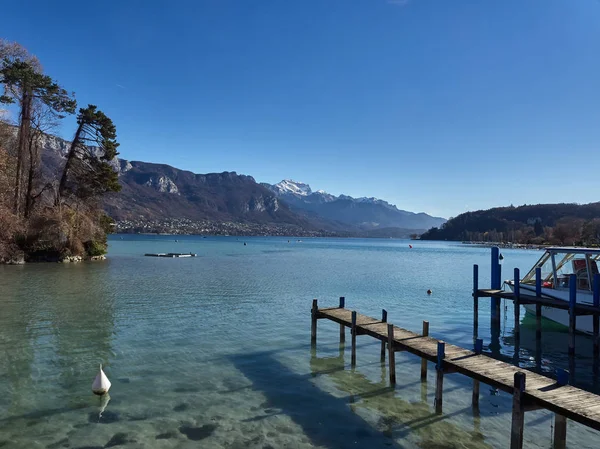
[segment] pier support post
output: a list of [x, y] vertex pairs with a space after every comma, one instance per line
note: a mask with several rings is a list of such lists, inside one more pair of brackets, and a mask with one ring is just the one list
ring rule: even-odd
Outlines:
[[478, 336], [478, 289], [479, 291], [478, 282], [478, 265], [474, 263], [473, 270], [473, 291], [474, 305], [473, 314], [474, 312], [473, 319], [473, 339], [476, 340]]
[[[542, 308], [541, 304], [536, 304], [536, 358], [536, 366], [538, 370], [541, 370], [541, 338], [542, 332], [541, 328]], [[542, 279], [541, 272], [541, 268], [537, 267], [535, 271], [535, 275], [536, 297], [541, 299]]]
[[317, 329], [317, 325], [318, 305], [318, 301], [317, 299], [313, 299], [311, 313], [311, 344], [316, 344]]
[[[491, 290], [499, 290], [501, 287], [501, 267], [499, 261], [499, 248], [494, 246], [491, 250]], [[492, 297], [491, 300], [491, 325], [492, 329], [499, 327], [500, 323], [500, 298]]]
[[522, 449], [523, 445], [524, 415], [524, 396], [526, 377], [525, 373], [521, 372], [516, 372], [514, 376], [513, 405], [512, 412], [511, 437], [510, 449]]
[[[599, 357], [600, 353], [599, 346], [600, 346], [599, 335], [600, 328], [599, 324], [599, 315], [594, 313], [593, 318], [593, 366], [594, 384], [597, 382], [597, 378], [599, 369]], [[600, 309], [600, 274], [595, 274], [593, 280], [593, 305], [596, 309]]]
[[553, 449], [566, 449], [567, 420], [567, 417], [555, 413], [554, 434], [554, 442]]
[[[380, 360], [382, 363], [385, 362], [386, 342], [382, 340], [381, 345]], [[387, 311], [384, 309], [382, 309], [382, 322], [385, 323], [387, 322]]]
[[[553, 449], [566, 449], [567, 419], [565, 416], [555, 413], [554, 432], [554, 438]], [[561, 385], [567, 385], [569, 382], [569, 372], [562, 369], [558, 369], [556, 373], [557, 375], [557, 383]]]
[[570, 358], [575, 355], [575, 342], [576, 320], [576, 308], [577, 278], [577, 274], [571, 274], [569, 281], [569, 325], [568, 348], [568, 353]]
[[356, 330], [357, 312], [352, 310], [352, 314], [351, 318], [352, 320], [351, 335], [352, 346], [351, 351], [351, 366], [354, 367], [356, 366]]
[[443, 365], [443, 361], [445, 357], [445, 341], [439, 341], [437, 347], [436, 381], [435, 400], [435, 411], [437, 414], [441, 414], [443, 409], [443, 380], [444, 376]]
[[515, 365], [519, 367], [520, 353], [520, 272], [518, 268], [514, 268], [514, 322], [514, 333], [515, 343], [514, 347], [515, 361]]
[[388, 324], [387, 328], [388, 330], [388, 349], [389, 355], [388, 353], [389, 363], [389, 370], [390, 384], [395, 386], [396, 382], [395, 361], [394, 338], [394, 331], [393, 324]]
[[[422, 358], [421, 361], [421, 381], [427, 381], [427, 367], [428, 361], [426, 358]], [[422, 334], [425, 337], [429, 335], [429, 322], [427, 321], [423, 321]]]
[[[478, 379], [473, 379], [472, 405], [473, 410], [479, 410], [480, 383]], [[483, 344], [483, 340], [478, 338], [475, 342], [475, 348], [474, 352], [478, 355], [482, 354]]]
[[[342, 324], [340, 324], [340, 343], [345, 343], [345, 326]], [[344, 308], [345, 306], [345, 297], [340, 297], [339, 300], [339, 308]]]

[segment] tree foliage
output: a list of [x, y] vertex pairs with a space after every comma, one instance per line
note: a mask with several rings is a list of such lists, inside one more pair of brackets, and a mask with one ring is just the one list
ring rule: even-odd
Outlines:
[[574, 204], [549, 204], [527, 205], [516, 207], [502, 207], [464, 213], [448, 221], [440, 228], [433, 228], [422, 235], [420, 239], [435, 240], [477, 241], [525, 243], [533, 244], [584, 245], [596, 246], [600, 245], [600, 202], [582, 205]]
[[[110, 221], [99, 206], [98, 199], [102, 194], [120, 189], [117, 174], [110, 164], [117, 155], [116, 129], [109, 117], [92, 105], [80, 109], [77, 118], [77, 132], [64, 167], [60, 167], [57, 173], [42, 175], [39, 170], [41, 154], [46, 135], [59, 121], [74, 113], [76, 108], [75, 97], [42, 71], [39, 61], [20, 45], [0, 39], [0, 83], [2, 87], [0, 102], [18, 110], [18, 120], [15, 127], [7, 122], [8, 116], [0, 114], [0, 261], [20, 259], [19, 252], [27, 259], [61, 258], [67, 255], [98, 255], [106, 251], [106, 236], [110, 229]], [[60, 183], [52, 181], [60, 178]]]

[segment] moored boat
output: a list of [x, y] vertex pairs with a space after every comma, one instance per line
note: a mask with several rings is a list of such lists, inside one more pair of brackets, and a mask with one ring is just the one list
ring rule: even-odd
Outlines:
[[[520, 282], [520, 289], [536, 294], [536, 269], [540, 267], [542, 285], [541, 292], [542, 296], [569, 302], [570, 279], [572, 274], [576, 275], [577, 289], [576, 301], [580, 304], [593, 305], [593, 285], [594, 275], [599, 274], [598, 265], [600, 258], [600, 249], [594, 248], [562, 247], [547, 248], [543, 255]], [[569, 325], [569, 312], [565, 310], [542, 306], [542, 316], [553, 321], [565, 326]], [[593, 330], [593, 320], [591, 315], [577, 316], [576, 331], [592, 334]], [[527, 312], [535, 314], [535, 304], [524, 305]], [[505, 282], [512, 290], [515, 283], [511, 280]]]

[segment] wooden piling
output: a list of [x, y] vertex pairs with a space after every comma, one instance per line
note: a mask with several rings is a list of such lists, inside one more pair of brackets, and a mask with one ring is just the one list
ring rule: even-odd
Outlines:
[[[554, 415], [555, 420], [554, 425], [554, 438], [553, 449], [566, 449], [567, 419], [564, 415], [556, 413]], [[569, 382], [569, 372], [562, 369], [558, 369], [556, 375], [557, 373], [557, 383], [560, 385], [567, 385]]]
[[[423, 358], [421, 360], [421, 378], [422, 382], [427, 380], [427, 363], [428, 363], [427, 359]], [[422, 335], [425, 336], [429, 336], [429, 322], [427, 321], [423, 321], [422, 328]]]
[[393, 324], [388, 324], [387, 328], [388, 332], [388, 348], [389, 370], [390, 384], [395, 386], [396, 382], [395, 359], [394, 336], [394, 328]]
[[[342, 324], [340, 324], [340, 343], [345, 343], [345, 326]], [[345, 308], [345, 297], [340, 297], [339, 300], [339, 308]]]
[[436, 383], [435, 398], [435, 410], [437, 414], [441, 414], [443, 409], [443, 379], [444, 375], [443, 366], [443, 361], [445, 357], [445, 342], [439, 341], [437, 345]]
[[567, 420], [567, 418], [559, 414], [555, 414], [554, 431], [554, 442], [553, 449], [566, 449]]
[[511, 438], [510, 449], [522, 449], [523, 445], [524, 415], [524, 395], [526, 379], [525, 373], [521, 372], [515, 372], [514, 377], [513, 404], [512, 413]]
[[311, 343], [316, 343], [317, 329], [317, 323], [318, 305], [318, 301], [317, 299], [313, 299], [311, 313]]
[[[380, 360], [382, 363], [385, 362], [386, 342], [382, 340], [381, 345]], [[384, 309], [382, 309], [382, 322], [386, 323], [387, 321], [387, 311]]]
[[577, 281], [577, 274], [571, 274], [569, 278], [569, 325], [568, 348], [568, 353], [570, 357], [573, 357], [575, 353], [575, 343], [576, 321], [576, 313], [575, 309], [576, 305]]
[[352, 344], [351, 353], [351, 366], [354, 367], [356, 366], [356, 327], [357, 313], [356, 311], [352, 311], [351, 320], [351, 340]]
[[477, 339], [478, 333], [478, 293], [479, 289], [478, 282], [478, 265], [474, 263], [473, 270], [473, 289], [474, 307], [473, 314], [474, 312], [473, 319], [473, 336], [474, 340]]
[[[473, 379], [472, 403], [472, 407], [475, 411], [479, 409], [480, 383], [478, 379]], [[483, 346], [483, 340], [478, 338], [475, 342], [474, 352], [479, 356], [482, 352]]]

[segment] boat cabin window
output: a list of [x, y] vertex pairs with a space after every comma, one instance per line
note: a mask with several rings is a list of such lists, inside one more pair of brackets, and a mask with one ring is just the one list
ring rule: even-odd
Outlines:
[[553, 270], [552, 261], [549, 253], [545, 253], [540, 259], [533, 267], [527, 275], [522, 279], [521, 283], [535, 285], [536, 281], [535, 276], [535, 271], [537, 267], [541, 268], [542, 282], [553, 282]]
[[542, 284], [544, 288], [569, 288], [570, 276], [574, 273], [577, 277], [577, 289], [582, 290], [592, 290], [592, 283], [594, 275], [599, 273], [598, 262], [600, 259], [600, 254], [596, 253], [592, 254], [565, 252], [547, 252], [539, 260], [521, 282], [526, 284], [535, 285], [535, 268], [541, 268]]

